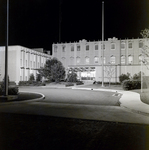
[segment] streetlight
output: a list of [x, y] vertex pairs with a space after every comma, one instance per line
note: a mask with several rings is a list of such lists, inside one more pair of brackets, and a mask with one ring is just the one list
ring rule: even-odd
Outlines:
[[102, 2], [102, 87], [104, 87], [104, 41], [103, 43], [104, 39], [104, 2]]
[[9, 34], [8, 36], [9, 30], [9, 0], [7, 0], [7, 19], [6, 23], [7, 21], [6, 26], [6, 41], [5, 56], [5, 84], [4, 89], [5, 87], [4, 92], [5, 92], [4, 95], [5, 96], [7, 97], [8, 95], [8, 40]]

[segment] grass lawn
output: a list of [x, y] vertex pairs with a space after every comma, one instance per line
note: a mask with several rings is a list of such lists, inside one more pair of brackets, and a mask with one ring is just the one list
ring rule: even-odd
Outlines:
[[114, 150], [145, 150], [149, 149], [149, 145], [148, 141], [149, 137], [149, 125], [129, 124], [123, 123], [109, 122], [89, 120], [63, 118], [46, 116], [28, 115], [1, 113], [0, 116], [0, 149], [5, 150], [46, 150], [50, 149], [55, 150]]

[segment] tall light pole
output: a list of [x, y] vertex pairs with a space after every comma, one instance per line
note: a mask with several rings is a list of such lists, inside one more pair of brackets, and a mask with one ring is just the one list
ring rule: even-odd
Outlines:
[[104, 2], [102, 2], [102, 87], [104, 87]]
[[5, 56], [5, 79], [4, 77], [5, 81], [4, 83], [5, 83], [4, 87], [5, 87], [4, 91], [5, 90], [4, 96], [8, 96], [8, 44], [9, 30], [9, 0], [7, 0], [7, 13], [6, 28], [6, 41]]

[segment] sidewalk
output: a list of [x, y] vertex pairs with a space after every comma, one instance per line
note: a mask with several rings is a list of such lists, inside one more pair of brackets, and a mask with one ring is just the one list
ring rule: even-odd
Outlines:
[[98, 88], [94, 88], [95, 86], [90, 84], [86, 84], [86, 85], [77, 86], [72, 88], [73, 89], [82, 89], [87, 90], [102, 91], [107, 91], [116, 92], [116, 91], [121, 94], [122, 94], [122, 95], [119, 101], [120, 102], [120, 106], [129, 110], [133, 112], [148, 116], [149, 116], [149, 105], [142, 102], [140, 98], [140, 94], [139, 94], [135, 92], [130, 91], [126, 91], [114, 89], [102, 88], [103, 87]]

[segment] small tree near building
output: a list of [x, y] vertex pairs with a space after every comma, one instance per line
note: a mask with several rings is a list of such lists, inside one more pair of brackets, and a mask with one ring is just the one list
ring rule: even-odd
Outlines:
[[65, 78], [65, 69], [60, 61], [55, 58], [54, 58], [50, 60], [47, 60], [44, 66], [45, 67], [40, 68], [38, 71], [41, 76], [42, 77], [43, 77], [49, 80], [50, 81], [54, 81], [59, 82], [60, 80]]
[[112, 64], [110, 62], [108, 66], [105, 66], [105, 70], [104, 70], [106, 74], [106, 78], [108, 79], [109, 83], [109, 88], [111, 84], [111, 80], [115, 72], [115, 66], [112, 66]]

